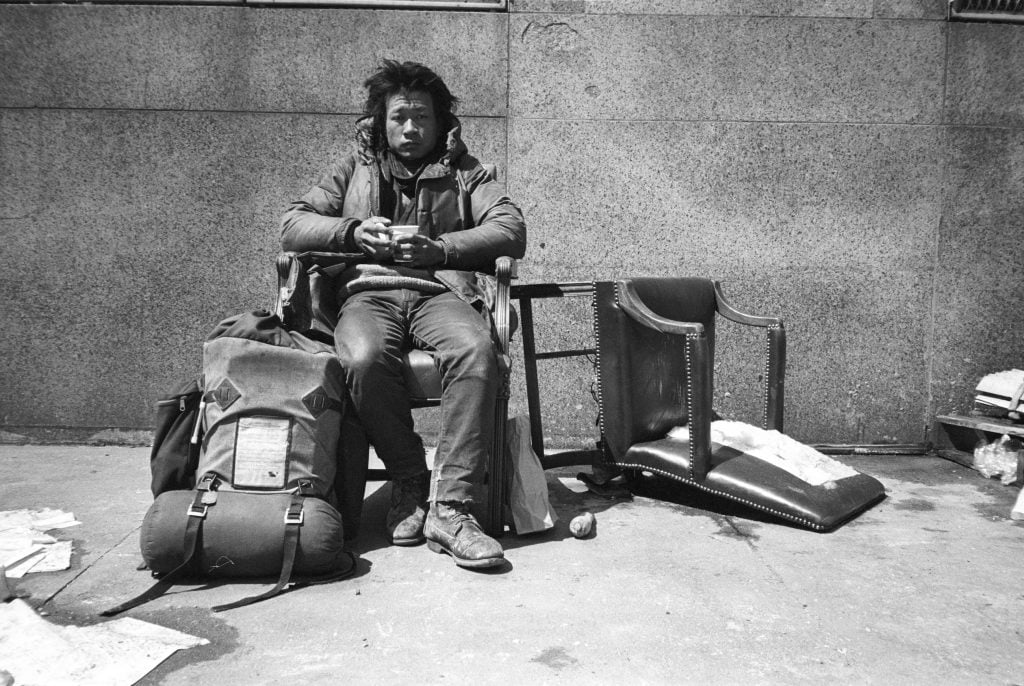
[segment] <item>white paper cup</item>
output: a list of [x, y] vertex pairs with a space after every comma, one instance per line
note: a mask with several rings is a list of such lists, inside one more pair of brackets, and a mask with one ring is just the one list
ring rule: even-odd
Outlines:
[[407, 263], [412, 261], [412, 246], [408, 244], [399, 245], [396, 240], [420, 233], [418, 225], [395, 225], [390, 227], [394, 261], [398, 263]]

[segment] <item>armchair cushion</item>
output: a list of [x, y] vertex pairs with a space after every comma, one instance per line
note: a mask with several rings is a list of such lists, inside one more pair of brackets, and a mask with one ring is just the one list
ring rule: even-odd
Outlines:
[[430, 402], [439, 402], [441, 394], [441, 376], [437, 368], [434, 356], [430, 353], [419, 349], [410, 349], [404, 354], [402, 372], [404, 381], [410, 397], [415, 403]]
[[722, 446], [716, 446], [712, 451], [709, 470], [704, 480], [698, 483], [681, 476], [689, 473], [690, 448], [689, 441], [681, 438], [664, 438], [631, 446], [622, 462], [659, 475], [681, 480], [708, 493], [728, 499], [810, 529], [820, 531], [831, 530], [875, 504], [885, 496], [884, 486], [873, 477], [860, 473], [816, 485], [757, 457]]

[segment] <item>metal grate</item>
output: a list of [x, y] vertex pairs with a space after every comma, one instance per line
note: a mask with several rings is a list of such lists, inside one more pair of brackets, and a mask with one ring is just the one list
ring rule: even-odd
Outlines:
[[950, 0], [949, 5], [948, 20], [953, 21], [979, 21], [997, 23], [1024, 23], [1024, 0]]

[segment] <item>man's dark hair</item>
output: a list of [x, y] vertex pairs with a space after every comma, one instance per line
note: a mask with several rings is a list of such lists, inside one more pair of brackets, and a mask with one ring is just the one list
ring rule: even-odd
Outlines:
[[451, 93], [441, 77], [424, 65], [412, 62], [400, 62], [393, 60], [383, 60], [380, 69], [363, 83], [368, 92], [367, 99], [364, 106], [364, 115], [372, 117], [372, 145], [375, 152], [386, 149], [385, 121], [388, 99], [395, 94], [423, 91], [431, 95], [440, 128], [439, 145], [445, 142], [445, 133], [453, 127], [455, 122], [454, 112], [459, 99]]

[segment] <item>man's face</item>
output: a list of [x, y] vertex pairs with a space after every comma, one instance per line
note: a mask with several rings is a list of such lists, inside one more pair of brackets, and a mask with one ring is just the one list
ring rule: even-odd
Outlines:
[[386, 124], [386, 132], [389, 148], [402, 162], [416, 162], [430, 153], [434, 148], [438, 138], [438, 123], [433, 104], [431, 95], [423, 90], [391, 95], [387, 101]]

